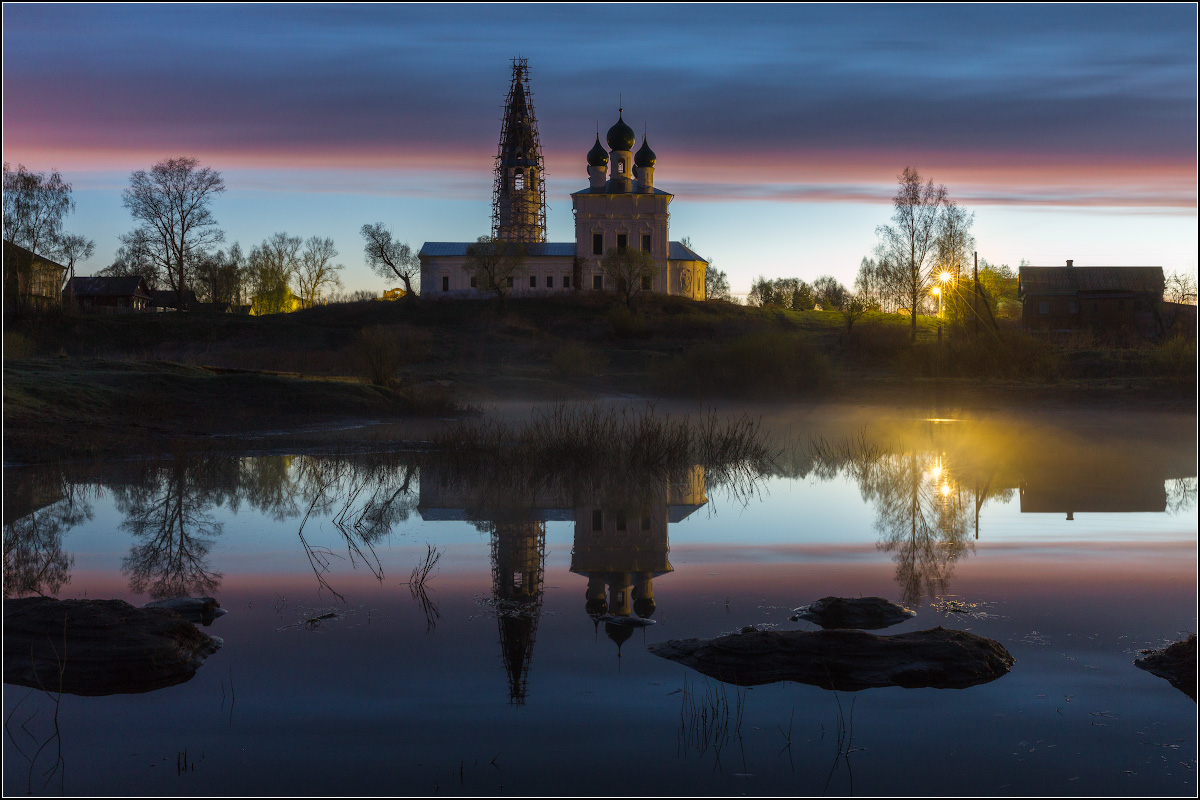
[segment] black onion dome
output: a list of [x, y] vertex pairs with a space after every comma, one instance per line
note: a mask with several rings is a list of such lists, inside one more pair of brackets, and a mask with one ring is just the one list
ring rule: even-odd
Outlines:
[[635, 165], [639, 167], [654, 167], [656, 160], [656, 155], [653, 150], [649, 147], [644, 135], [642, 145], [635, 156]]
[[636, 141], [635, 132], [623, 120], [623, 115], [619, 115], [619, 119], [617, 123], [611, 127], [607, 134], [607, 140], [610, 150], [623, 151], [631, 151]]
[[588, 152], [587, 159], [588, 164], [595, 167], [606, 166], [610, 160], [607, 152], [601, 144], [597, 133], [596, 141], [592, 149]]

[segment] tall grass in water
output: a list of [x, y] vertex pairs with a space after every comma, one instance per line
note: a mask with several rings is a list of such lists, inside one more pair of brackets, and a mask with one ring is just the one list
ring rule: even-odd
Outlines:
[[598, 405], [580, 406], [561, 404], [535, 409], [529, 422], [513, 426], [494, 421], [466, 421], [446, 430], [433, 440], [438, 449], [467, 458], [485, 457], [535, 462], [544, 469], [557, 470], [628, 472], [669, 470], [699, 465], [708, 468], [734, 467], [739, 464], [770, 464], [778, 454], [770, 445], [759, 420], [744, 416], [729, 421], [711, 413], [698, 419], [660, 415], [652, 405], [641, 410], [619, 409]]
[[803, 334], [783, 331], [764, 331], [738, 337], [728, 341], [698, 345], [672, 360], [663, 371], [660, 388], [664, 391], [713, 396], [753, 398], [772, 398], [818, 389], [828, 382], [831, 372], [829, 358]]
[[682, 693], [678, 742], [682, 751], [694, 749], [702, 756], [711, 748], [719, 761], [722, 749], [732, 736], [740, 736], [745, 706], [746, 690], [735, 686], [735, 698], [731, 705], [725, 684], [711, 685], [705, 679], [702, 693], [696, 684], [689, 683], [685, 677]]

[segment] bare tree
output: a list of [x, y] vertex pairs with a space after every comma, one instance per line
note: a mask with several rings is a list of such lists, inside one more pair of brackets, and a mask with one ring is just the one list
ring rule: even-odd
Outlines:
[[137, 276], [145, 279], [148, 289], [156, 290], [162, 281], [161, 273], [140, 236], [132, 234], [123, 238], [124, 243], [118, 248], [112, 264], [98, 273], [98, 275], [110, 277], [120, 277]]
[[286, 312], [291, 310], [291, 281], [300, 268], [299, 253], [304, 241], [298, 236], [290, 236], [284, 232], [279, 232], [252, 249], [247, 261], [247, 269], [250, 275], [255, 313], [260, 315]]
[[938, 270], [952, 273], [956, 282], [972, 260], [970, 255], [975, 247], [975, 240], [970, 232], [974, 219], [974, 213], [969, 213], [956, 203], [947, 201], [940, 216], [935, 259]]
[[845, 292], [838, 307], [838, 310], [846, 323], [847, 328], [847, 332], [851, 331], [854, 323], [863, 316], [868, 309], [866, 303], [859, 297], [849, 292]]
[[848, 293], [846, 288], [835, 277], [824, 275], [813, 281], [812, 290], [817, 300], [824, 310], [830, 311], [840, 309]]
[[[50, 256], [62, 237], [63, 218], [75, 208], [70, 186], [56, 169], [49, 174], [28, 172], [20, 163], [14, 173], [7, 162], [3, 162], [3, 238], [31, 251], [35, 257], [26, 262], [22, 259], [6, 259], [4, 266], [5, 294], [17, 313], [21, 312], [28, 288], [36, 284], [42, 287], [47, 276], [39, 270], [37, 256]], [[57, 289], [62, 276], [55, 274], [49, 282]]]
[[391, 231], [381, 221], [372, 225], [365, 225], [360, 229], [365, 241], [364, 251], [368, 266], [383, 278], [398, 278], [404, 283], [405, 297], [410, 300], [416, 299], [416, 294], [413, 289], [413, 280], [419, 283], [420, 271], [420, 264], [417, 256], [407, 244], [394, 239]]
[[245, 260], [238, 243], [234, 243], [227, 254], [220, 250], [202, 257], [195, 267], [195, 279], [199, 295], [207, 302], [219, 304], [231, 304], [240, 303], [243, 266]]
[[911, 338], [915, 342], [917, 327], [917, 310], [929, 280], [928, 266], [936, 246], [942, 209], [946, 199], [946, 190], [944, 186], [935, 187], [931, 180], [923, 185], [917, 170], [907, 166], [899, 177], [899, 188], [893, 199], [894, 207], [893, 219], [894, 225], [877, 227], [876, 233], [881, 239], [884, 257], [890, 265], [895, 265], [903, 275], [904, 294], [911, 310]]
[[121, 237], [124, 243], [129, 244], [131, 238], [136, 237], [145, 245], [151, 258], [163, 272], [171, 289], [178, 293], [178, 310], [184, 310], [184, 292], [187, 288], [189, 273], [204, 252], [224, 239], [209, 206], [214, 196], [226, 190], [219, 172], [207, 167], [201, 168], [197, 159], [184, 157], [164, 160], [154, 165], [149, 172], [139, 170], [132, 173], [129, 187], [123, 192], [123, 202], [141, 226], [131, 234]]
[[480, 236], [476, 242], [468, 246], [466, 252], [466, 260], [463, 267], [475, 280], [479, 289], [493, 293], [498, 297], [500, 314], [504, 312], [506, 299], [518, 277], [524, 274], [526, 251], [521, 243], [508, 241], [488, 236]]
[[342, 287], [342, 282], [339, 273], [345, 265], [332, 263], [338, 254], [332, 239], [313, 236], [307, 240], [299, 257], [299, 265], [296, 275], [301, 298], [310, 306], [314, 305], [326, 289], [332, 290]]
[[653, 279], [658, 275], [658, 269], [651, 255], [645, 250], [627, 248], [609, 248], [601, 262], [601, 267], [605, 276], [615, 284], [618, 294], [622, 296], [628, 307], [632, 307], [633, 298], [642, 292], [651, 290]]
[[1197, 305], [1197, 278], [1195, 272], [1174, 271], [1166, 276], [1165, 283], [1164, 299], [1171, 303]]
[[65, 290], [71, 279], [75, 277], [75, 263], [89, 260], [93, 256], [95, 249], [95, 241], [78, 234], [68, 234], [60, 237], [53, 249], [53, 255], [67, 267], [63, 279], [63, 289]]

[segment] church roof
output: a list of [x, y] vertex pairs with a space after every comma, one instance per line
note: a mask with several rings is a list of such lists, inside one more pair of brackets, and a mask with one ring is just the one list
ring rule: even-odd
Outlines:
[[[576, 252], [576, 242], [557, 242], [533, 243], [525, 242], [524, 246], [529, 257], [550, 256], [574, 256]], [[476, 242], [425, 242], [417, 255], [422, 256], [466, 256], [468, 247]]]
[[[572, 193], [572, 195], [595, 194], [622, 194], [626, 195], [633, 194], [641, 194], [641, 192], [628, 191], [618, 192], [609, 192], [606, 187], [594, 188], [588, 187]], [[664, 191], [655, 187], [649, 194], [673, 196], [673, 193]]]
[[694, 261], [709, 262], [678, 241], [670, 241], [668, 257], [671, 260]]

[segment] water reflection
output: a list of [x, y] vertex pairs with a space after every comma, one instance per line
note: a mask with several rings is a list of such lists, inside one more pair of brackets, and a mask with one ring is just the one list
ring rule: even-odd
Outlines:
[[3, 576], [5, 596], [23, 596], [33, 594], [56, 595], [69, 580], [73, 557], [63, 551], [63, 535], [72, 528], [92, 518], [92, 509], [86, 500], [84, 488], [66, 481], [60, 473], [25, 470], [6, 470], [4, 476]]

